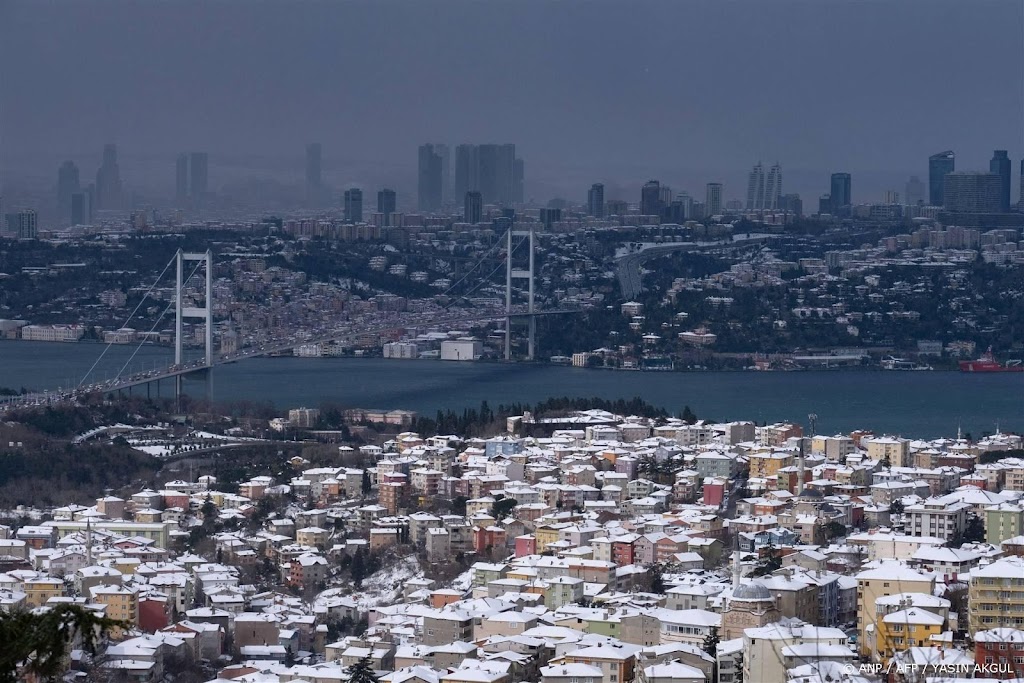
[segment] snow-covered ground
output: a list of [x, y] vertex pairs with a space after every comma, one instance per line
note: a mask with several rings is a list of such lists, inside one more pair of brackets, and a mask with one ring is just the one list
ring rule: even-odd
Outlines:
[[180, 437], [146, 438], [128, 438], [127, 440], [133, 449], [158, 457], [167, 457], [192, 451], [212, 447], [218, 445], [230, 446], [239, 445], [244, 442], [255, 440], [225, 436], [203, 431], [194, 431]]
[[375, 606], [393, 604], [401, 599], [403, 587], [409, 580], [422, 577], [423, 573], [415, 555], [409, 555], [390, 567], [385, 567], [363, 581], [361, 589], [352, 597], [358, 605], [360, 610], [364, 612]]
[[331, 598], [342, 596], [347, 597], [355, 601], [362, 613], [374, 607], [393, 604], [401, 600], [403, 587], [409, 580], [424, 576], [415, 555], [410, 555], [399, 560], [392, 566], [384, 568], [364, 580], [361, 588], [354, 593], [350, 593], [351, 587], [329, 589], [320, 593], [314, 601], [314, 605], [324, 605]]
[[455, 578], [448, 587], [454, 590], [463, 592], [468, 591], [472, 584], [473, 570], [468, 568], [467, 570]]

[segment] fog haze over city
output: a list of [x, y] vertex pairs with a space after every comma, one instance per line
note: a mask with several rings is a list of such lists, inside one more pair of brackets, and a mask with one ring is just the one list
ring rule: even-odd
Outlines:
[[29, 2], [10, 0], [0, 5], [0, 60], [3, 88], [0, 148], [3, 183], [17, 187], [27, 178], [52, 183], [58, 164], [70, 158], [90, 173], [98, 165], [103, 142], [117, 143], [126, 186], [157, 195], [172, 193], [174, 156], [181, 151], [208, 151], [211, 190], [254, 176], [301, 184], [305, 142], [323, 142], [325, 182], [333, 188], [386, 182], [398, 188], [400, 201], [412, 200], [416, 179], [416, 146], [426, 141], [453, 143], [472, 141], [514, 142], [526, 165], [526, 199], [541, 202], [558, 195], [579, 201], [592, 181], [631, 199], [648, 177], [699, 192], [707, 181], [723, 181], [727, 198], [742, 198], [747, 170], [758, 160], [785, 165], [787, 189], [811, 199], [828, 190], [829, 172], [852, 172], [854, 199], [877, 200], [888, 187], [901, 187], [911, 173], [924, 177], [929, 153], [955, 148], [960, 169], [985, 168], [992, 148], [1009, 149], [1012, 159], [1022, 152], [1022, 5], [1018, 2], [629, 2], [431, 2], [259, 3]]

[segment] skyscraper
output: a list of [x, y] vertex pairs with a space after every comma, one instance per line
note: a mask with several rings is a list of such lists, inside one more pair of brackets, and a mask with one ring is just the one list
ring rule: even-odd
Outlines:
[[830, 187], [831, 213], [834, 215], [838, 215], [844, 212], [847, 208], [851, 206], [851, 175], [848, 173], [832, 173]]
[[680, 192], [676, 197], [674, 203], [679, 204], [681, 213], [681, 220], [689, 220], [694, 218], [694, 199], [686, 192]]
[[995, 213], [999, 211], [1002, 198], [1002, 179], [998, 174], [977, 172], [953, 172], [945, 176], [944, 193], [944, 208], [950, 213]]
[[661, 183], [656, 180], [651, 180], [643, 185], [641, 193], [640, 213], [645, 216], [661, 216], [662, 208], [660, 198]]
[[384, 225], [389, 227], [391, 214], [395, 213], [396, 209], [396, 191], [386, 188], [379, 191], [377, 195], [377, 212], [383, 214]]
[[1001, 181], [1000, 188], [1000, 193], [999, 212], [1005, 213], [1010, 211], [1011, 181], [1012, 166], [1006, 150], [995, 150], [994, 155], [990, 162], [990, 172], [999, 176]]
[[482, 219], [482, 214], [483, 202], [481, 192], [477, 191], [469, 191], [465, 194], [464, 205], [464, 222], [473, 224], [480, 223]]
[[360, 223], [363, 221], [362, 208], [362, 191], [358, 188], [352, 188], [344, 192], [344, 209], [345, 221], [351, 223]]
[[759, 161], [753, 168], [748, 176], [748, 183], [746, 209], [749, 211], [754, 210], [760, 210], [764, 208], [765, 177], [762, 164]]
[[76, 192], [71, 197], [71, 210], [70, 219], [71, 225], [90, 225], [92, 222], [92, 210], [90, 198], [92, 196], [87, 192]]
[[707, 215], [719, 215], [722, 213], [723, 191], [723, 187], [722, 183], [713, 182], [706, 185], [705, 211]]
[[34, 239], [38, 237], [38, 219], [36, 211], [31, 209], [27, 209], [18, 212], [17, 217], [17, 229], [18, 237], [22, 239]]
[[604, 197], [604, 185], [600, 183], [593, 184], [588, 192], [588, 215], [598, 218], [603, 218], [605, 214]]
[[187, 199], [189, 191], [188, 181], [189, 175], [188, 170], [188, 156], [184, 153], [177, 156], [176, 163], [176, 199], [180, 201]]
[[784, 211], [795, 216], [799, 217], [803, 215], [803, 205], [802, 200], [799, 194], [785, 194], [780, 201], [780, 208]]
[[769, 171], [765, 188], [763, 208], [767, 210], [775, 210], [779, 208], [779, 201], [782, 194], [782, 173], [780, 165], [776, 162]]
[[58, 172], [57, 195], [57, 205], [59, 220], [62, 225], [72, 224], [71, 219], [71, 204], [72, 196], [80, 191], [80, 177], [79, 170], [76, 164], [70, 160], [64, 162]]
[[515, 186], [515, 144], [483, 144], [478, 146], [478, 174], [479, 190], [485, 203], [510, 204], [514, 202]]
[[929, 193], [928, 200], [930, 206], [944, 206], [944, 176], [955, 171], [955, 153], [949, 150], [929, 156]]
[[441, 206], [450, 204], [453, 200], [451, 192], [450, 157], [450, 149], [448, 144], [433, 144], [434, 151], [440, 158], [441, 190]]
[[1018, 211], [1024, 212], [1024, 160], [1023, 158], [1020, 164], [1019, 191]]
[[310, 143], [306, 145], [305, 170], [305, 177], [306, 199], [308, 204], [313, 205], [319, 205], [322, 200], [322, 147], [321, 143]]
[[479, 150], [477, 146], [472, 144], [461, 144], [456, 147], [455, 154], [455, 169], [454, 192], [456, 197], [464, 197], [466, 192], [479, 190]]
[[911, 176], [905, 187], [905, 200], [907, 205], [916, 206], [924, 201], [924, 186], [920, 179], [916, 176]]
[[440, 210], [442, 205], [442, 191], [443, 187], [442, 170], [442, 159], [432, 144], [424, 144], [419, 147], [418, 158], [418, 207], [420, 211], [429, 212], [436, 212]]
[[200, 202], [205, 198], [208, 193], [208, 154], [204, 152], [193, 152], [190, 157], [190, 188], [192, 197], [194, 202]]
[[96, 202], [97, 208], [106, 210], [122, 208], [122, 187], [117, 158], [116, 144], [108, 143], [104, 146], [103, 155], [103, 161], [97, 172], [96, 179]]

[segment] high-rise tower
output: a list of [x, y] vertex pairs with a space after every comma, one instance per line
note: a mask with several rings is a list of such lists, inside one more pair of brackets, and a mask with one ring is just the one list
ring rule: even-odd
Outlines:
[[661, 199], [661, 186], [659, 181], [655, 180], [651, 180], [643, 185], [641, 193], [640, 213], [645, 216], [656, 216], [660, 217], [662, 212]]
[[79, 170], [76, 164], [70, 160], [64, 162], [58, 172], [57, 195], [57, 206], [60, 223], [65, 226], [71, 224], [72, 195], [80, 192], [80, 177]]
[[482, 209], [483, 205], [482, 196], [479, 191], [470, 191], [465, 194], [464, 205], [464, 222], [473, 224], [480, 223], [482, 219]]
[[953, 151], [948, 150], [929, 156], [929, 193], [928, 200], [930, 206], [944, 206], [944, 195], [945, 175], [955, 172], [955, 156]]
[[1012, 166], [1006, 150], [995, 150], [994, 155], [990, 162], [990, 172], [1000, 176], [1000, 186], [999, 211], [1003, 213], [1009, 212], [1010, 208], [1011, 184], [1011, 180]]
[[851, 175], [848, 173], [832, 173], [830, 181], [831, 214], [836, 215], [841, 213], [847, 208], [851, 206]]
[[779, 201], [782, 195], [782, 173], [780, 164], [776, 163], [771, 168], [768, 173], [764, 196], [763, 208], [767, 210], [775, 210], [779, 208]]
[[723, 187], [722, 183], [713, 183], [706, 184], [705, 210], [705, 214], [709, 216], [719, 215], [722, 213], [723, 201]]
[[442, 205], [443, 179], [442, 174], [442, 157], [435, 149], [435, 144], [424, 144], [419, 147], [418, 156], [418, 207], [420, 211], [429, 212], [436, 212], [440, 210]]
[[603, 218], [605, 214], [604, 195], [604, 185], [600, 183], [593, 184], [588, 192], [588, 215], [598, 218]]
[[377, 211], [383, 215], [384, 225], [389, 227], [391, 215], [396, 212], [396, 192], [391, 189], [385, 188], [377, 192]]
[[106, 210], [122, 208], [122, 186], [117, 158], [116, 144], [108, 143], [104, 146], [103, 155], [103, 161], [96, 174], [96, 202], [97, 208]]
[[459, 144], [455, 150], [455, 166], [454, 193], [456, 197], [464, 197], [466, 192], [479, 190], [479, 148], [472, 144]]
[[353, 223], [361, 223], [363, 220], [362, 205], [362, 190], [359, 188], [352, 188], [344, 192], [344, 213], [346, 222]]
[[746, 207], [747, 211], [756, 210], [760, 210], [764, 208], [765, 177], [762, 164], [759, 161], [753, 168], [748, 176], [748, 183]]

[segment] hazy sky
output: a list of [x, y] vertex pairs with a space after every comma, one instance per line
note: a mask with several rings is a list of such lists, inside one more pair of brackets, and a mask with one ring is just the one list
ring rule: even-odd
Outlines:
[[901, 191], [909, 173], [925, 174], [927, 154], [954, 148], [959, 169], [985, 168], [994, 147], [1010, 149], [1015, 176], [1024, 147], [1024, 7], [1020, 0], [620, 0], [221, 1], [60, 2], [43, 0], [0, 0], [0, 159], [6, 179], [22, 174], [54, 176], [61, 159], [72, 158], [91, 177], [105, 141], [118, 143], [126, 183], [173, 189], [173, 157], [178, 151], [207, 150], [212, 185], [261, 169], [299, 180], [305, 142], [323, 142], [326, 180], [332, 184], [389, 182], [410, 193], [414, 188], [416, 145], [426, 141], [515, 142], [527, 164], [527, 196], [545, 200], [557, 192], [580, 200], [593, 180], [633, 187], [650, 177], [701, 195], [704, 181], [725, 180], [727, 198], [742, 196], [745, 173], [756, 160], [783, 163], [786, 191], [800, 191], [807, 205], [826, 190], [829, 171], [851, 171], [855, 201], [877, 200], [888, 186]]

